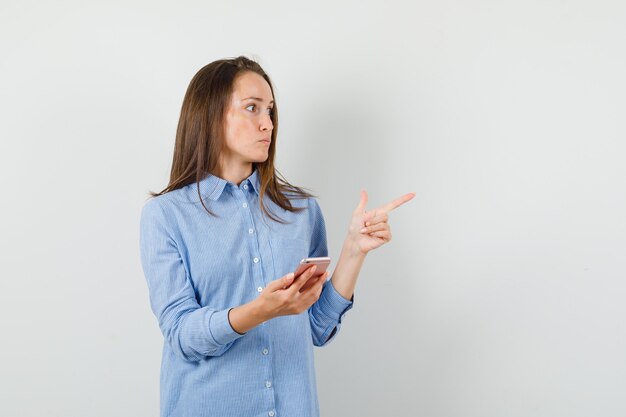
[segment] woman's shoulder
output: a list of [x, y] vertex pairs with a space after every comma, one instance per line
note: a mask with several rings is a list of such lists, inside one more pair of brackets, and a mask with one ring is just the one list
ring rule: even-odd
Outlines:
[[[192, 187], [195, 191], [194, 184], [189, 184], [180, 188], [152, 197], [144, 204], [144, 208], [150, 210], [158, 208], [166, 210], [170, 207], [177, 206], [188, 203], [193, 203]], [[199, 201], [197, 194], [195, 198]]]
[[318, 205], [316, 196], [310, 196], [303, 195], [297, 191], [293, 190], [284, 190], [282, 193], [285, 198], [287, 198], [292, 207], [296, 208], [307, 209], [314, 208]]
[[290, 201], [293, 207], [302, 209], [301, 211], [302, 215], [311, 219], [315, 219], [317, 217], [322, 215], [322, 211], [318, 199], [318, 197], [310, 195], [305, 197], [300, 196], [299, 198], [290, 198]]
[[283, 196], [289, 200], [292, 205], [305, 208], [315, 203], [316, 197], [311, 194], [310, 190], [289, 184], [288, 185], [284, 185], [280, 191]]
[[142, 208], [142, 217], [147, 216], [151, 217], [160, 216], [166, 216], [178, 207], [186, 201], [186, 196], [185, 187], [159, 195], [150, 197], [144, 204]]

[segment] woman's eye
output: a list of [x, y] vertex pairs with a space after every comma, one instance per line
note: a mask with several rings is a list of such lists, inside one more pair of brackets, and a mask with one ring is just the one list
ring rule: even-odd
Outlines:
[[[273, 113], [273, 108], [268, 108], [267, 110], [269, 115], [272, 115]], [[252, 104], [248, 106], [245, 108], [247, 109], [251, 107], [256, 107], [256, 105], [254, 104]]]

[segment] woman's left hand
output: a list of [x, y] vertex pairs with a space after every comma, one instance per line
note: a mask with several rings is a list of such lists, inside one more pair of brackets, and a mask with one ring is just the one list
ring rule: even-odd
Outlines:
[[362, 190], [359, 204], [353, 213], [348, 232], [347, 238], [358, 253], [365, 254], [391, 240], [391, 234], [390, 227], [388, 223], [388, 213], [415, 197], [415, 193], [408, 193], [394, 200], [387, 204], [372, 210], [367, 211], [366, 208], [368, 198], [366, 190]]

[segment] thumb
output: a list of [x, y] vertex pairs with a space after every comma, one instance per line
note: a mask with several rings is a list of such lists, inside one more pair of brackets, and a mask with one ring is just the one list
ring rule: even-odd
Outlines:
[[361, 192], [361, 196], [360, 201], [355, 211], [364, 211], [368, 201], [368, 197], [367, 193], [365, 189], [362, 189]]

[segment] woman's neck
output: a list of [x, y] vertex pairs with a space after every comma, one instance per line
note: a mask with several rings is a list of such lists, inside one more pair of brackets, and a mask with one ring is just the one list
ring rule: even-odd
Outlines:
[[254, 168], [252, 163], [248, 163], [234, 166], [232, 165], [218, 168], [216, 175], [221, 178], [225, 180], [233, 183], [238, 185], [252, 174]]

